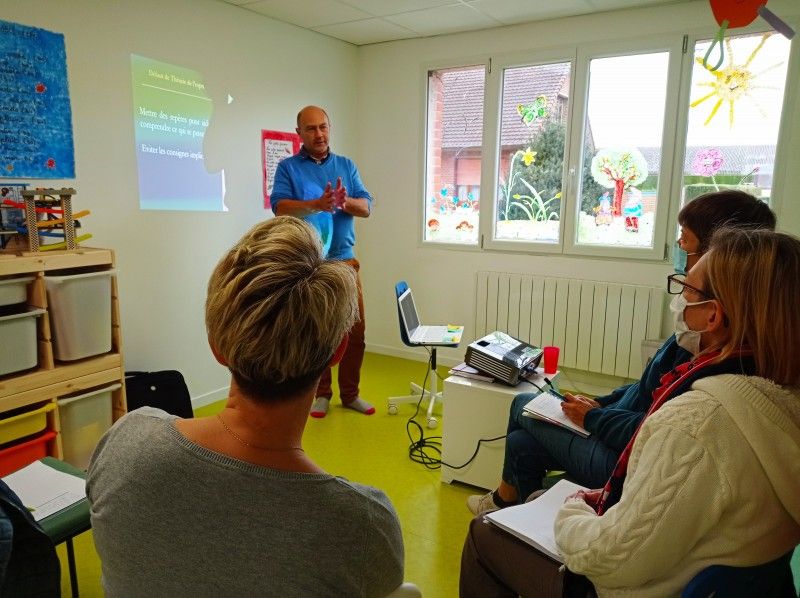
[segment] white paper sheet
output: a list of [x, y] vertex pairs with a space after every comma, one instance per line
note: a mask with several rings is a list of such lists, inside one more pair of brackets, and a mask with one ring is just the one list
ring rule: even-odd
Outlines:
[[18, 495], [26, 507], [30, 510], [35, 520], [38, 521], [71, 505], [78, 502], [86, 497], [85, 486], [85, 480], [76, 476], [59, 471], [38, 461], [1, 479]]
[[567, 497], [584, 488], [567, 480], [560, 480], [550, 489], [538, 498], [530, 502], [492, 512], [486, 515], [486, 519], [510, 533], [540, 550], [558, 562], [563, 562], [555, 540], [554, 523], [557, 514]]

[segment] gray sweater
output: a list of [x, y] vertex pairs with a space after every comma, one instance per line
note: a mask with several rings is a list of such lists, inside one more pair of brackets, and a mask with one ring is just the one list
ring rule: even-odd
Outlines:
[[174, 426], [175, 417], [153, 408], [142, 408], [122, 417], [100, 441], [88, 470], [87, 487], [95, 543], [102, 562], [103, 585], [107, 596], [185, 597], [256, 596], [384, 596], [403, 582], [403, 543], [398, 518], [388, 498], [379, 490], [326, 474], [285, 472], [251, 464], [206, 449], [185, 438]]

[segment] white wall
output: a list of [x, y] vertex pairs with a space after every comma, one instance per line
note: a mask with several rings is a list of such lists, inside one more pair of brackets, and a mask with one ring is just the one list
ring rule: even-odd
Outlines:
[[[472, 338], [475, 271], [489, 270], [580, 278], [634, 284], [661, 285], [672, 270], [671, 264], [484, 251], [462, 251], [423, 246], [418, 242], [421, 217], [423, 147], [421, 132], [426, 104], [423, 82], [426, 66], [433, 62], [515, 53], [578, 43], [670, 33], [717, 32], [707, 1], [661, 7], [614, 12], [476, 32], [381, 44], [359, 48], [359, 148], [356, 156], [365, 182], [377, 198], [370, 220], [358, 223], [358, 251], [366, 300], [368, 349], [395, 354], [419, 355], [420, 351], [408, 350], [400, 341], [392, 285], [403, 278], [415, 289], [423, 321], [467, 324], [465, 338]], [[800, 203], [797, 192], [800, 187], [800, 171], [790, 166], [779, 183], [785, 192], [778, 207], [780, 228], [800, 234]], [[790, 73], [792, 99], [784, 107], [788, 156], [800, 156], [800, 122], [797, 97], [800, 66], [796, 47]], [[774, 13], [793, 19], [795, 26], [800, 20], [800, 4], [793, 0], [775, 0], [769, 4]], [[465, 347], [447, 351], [445, 358], [461, 360]]]
[[[357, 223], [357, 231], [367, 312], [367, 340], [370, 349], [419, 358], [419, 353], [400, 344], [392, 286], [401, 277], [415, 287], [424, 319], [467, 324], [466, 338], [472, 334], [474, 275], [480, 269], [526, 272], [639, 284], [662, 284], [669, 265], [568, 257], [445, 250], [419, 246], [423, 106], [423, 65], [433, 61], [557, 46], [562, 43], [685, 31], [700, 24], [715, 27], [706, 1], [551, 21], [545, 23], [368, 46], [359, 48], [211, 0], [2, 0], [0, 18], [65, 34], [76, 154], [76, 179], [65, 181], [25, 180], [36, 186], [75, 186], [77, 208], [93, 210], [84, 227], [95, 235], [92, 244], [117, 250], [126, 369], [180, 369], [186, 375], [193, 397], [215, 401], [225, 390], [228, 373], [214, 362], [206, 346], [202, 307], [208, 275], [222, 252], [252, 224], [270, 215], [260, 207], [261, 187], [259, 129], [291, 130], [296, 109], [309, 102], [325, 105], [333, 117], [332, 143], [334, 150], [356, 158], [366, 184], [377, 198], [371, 218]], [[131, 52], [203, 72], [210, 92], [218, 99], [230, 93], [236, 100], [224, 113], [224, 131], [215, 130], [205, 151], [212, 167], [226, 168], [228, 214], [139, 211], [133, 135], [130, 60]], [[779, 226], [800, 234], [800, 203], [794, 198], [800, 186], [800, 169], [789, 167], [780, 182], [788, 192], [779, 208]], [[790, 76], [795, 92], [785, 109], [787, 148], [792, 156], [800, 155], [800, 123], [797, 96], [800, 67], [795, 60]], [[800, 7], [795, 0], [772, 0], [771, 10], [800, 22]], [[445, 361], [461, 360], [463, 349], [444, 352]]]
[[[350, 153], [354, 150], [356, 110], [351, 95], [356, 83], [356, 47], [212, 0], [2, 0], [0, 18], [65, 34], [74, 133], [76, 177], [73, 181], [24, 180], [34, 186], [74, 186], [78, 192], [73, 205], [93, 212], [82, 224], [94, 237], [89, 244], [116, 250], [119, 279], [125, 369], [179, 369], [185, 374], [193, 397], [212, 401], [225, 396], [229, 374], [214, 361], [206, 345], [203, 311], [207, 279], [219, 256], [253, 224], [271, 215], [261, 207], [260, 128], [292, 131], [297, 108], [310, 103], [326, 105], [333, 118], [335, 150]], [[226, 168], [229, 213], [161, 212], [139, 210], [133, 123], [130, 62], [131, 52], [203, 72], [207, 87], [214, 98], [235, 97], [223, 116], [224, 131], [216, 130], [205, 152], [213, 165]], [[220, 101], [214, 109], [227, 108]]]

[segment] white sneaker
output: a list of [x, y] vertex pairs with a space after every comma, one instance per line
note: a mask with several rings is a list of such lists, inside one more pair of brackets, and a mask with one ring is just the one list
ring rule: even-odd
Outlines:
[[477, 516], [492, 512], [501, 509], [493, 500], [493, 492], [491, 491], [484, 495], [473, 495], [468, 497], [467, 502], [467, 506], [472, 513]]

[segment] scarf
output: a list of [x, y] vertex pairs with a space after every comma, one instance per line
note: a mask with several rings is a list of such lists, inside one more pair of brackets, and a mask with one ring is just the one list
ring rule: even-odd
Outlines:
[[653, 400], [643, 420], [621, 454], [613, 472], [605, 486], [599, 499], [594, 507], [597, 513], [601, 515], [620, 500], [627, 471], [628, 463], [633, 446], [639, 431], [647, 418], [669, 400], [678, 396], [689, 390], [694, 381], [706, 377], [727, 374], [755, 375], [755, 363], [752, 357], [752, 350], [742, 349], [734, 352], [720, 363], [712, 363], [719, 355], [719, 351], [699, 356], [693, 360], [681, 364], [659, 378], [660, 385], [653, 393]]

